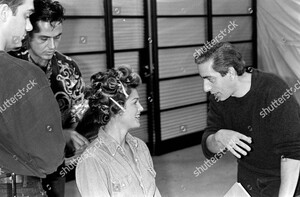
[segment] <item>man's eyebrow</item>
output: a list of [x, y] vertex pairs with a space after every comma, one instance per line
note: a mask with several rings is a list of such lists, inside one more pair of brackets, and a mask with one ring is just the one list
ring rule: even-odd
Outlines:
[[[48, 38], [53, 38], [51, 36], [43, 35], [39, 35], [39, 37]], [[62, 33], [59, 34], [55, 36], [53, 36], [54, 38], [62, 35]]]
[[201, 78], [206, 79], [210, 77], [211, 76], [202, 76], [200, 75]]

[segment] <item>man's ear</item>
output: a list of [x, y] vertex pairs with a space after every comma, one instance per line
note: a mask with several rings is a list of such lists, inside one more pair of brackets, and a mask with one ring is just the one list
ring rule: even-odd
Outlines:
[[6, 22], [9, 14], [10, 11], [11, 13], [11, 10], [7, 4], [0, 4], [0, 21], [2, 22]]
[[233, 67], [229, 67], [228, 69], [228, 73], [231, 79], [234, 79], [236, 75], [236, 72], [234, 68]]

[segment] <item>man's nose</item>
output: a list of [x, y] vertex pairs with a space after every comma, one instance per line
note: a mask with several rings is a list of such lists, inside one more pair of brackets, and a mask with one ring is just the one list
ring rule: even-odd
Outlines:
[[49, 48], [54, 49], [55, 49], [56, 45], [55, 47], [55, 43], [54, 38], [49, 38], [48, 43]]
[[211, 89], [211, 85], [209, 81], [205, 79], [204, 80], [204, 85], [203, 83], [204, 92], [209, 92]]
[[26, 31], [28, 32], [32, 30], [33, 28], [33, 27], [29, 19], [29, 17], [26, 21]]

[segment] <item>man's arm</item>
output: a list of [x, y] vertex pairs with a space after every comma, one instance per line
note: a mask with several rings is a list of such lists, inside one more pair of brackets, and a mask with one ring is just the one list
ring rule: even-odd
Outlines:
[[279, 197], [291, 197], [294, 195], [295, 191], [299, 176], [300, 165], [300, 161], [298, 160], [286, 158], [282, 158], [281, 161], [281, 181], [279, 193]]

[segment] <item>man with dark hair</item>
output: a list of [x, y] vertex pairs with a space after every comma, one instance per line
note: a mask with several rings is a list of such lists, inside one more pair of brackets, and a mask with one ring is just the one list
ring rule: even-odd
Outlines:
[[[43, 70], [47, 77], [56, 99], [59, 105], [62, 119], [63, 133], [65, 136], [67, 142], [72, 144], [77, 149], [82, 148], [89, 143], [87, 139], [75, 131], [78, 120], [73, 112], [74, 108], [82, 103], [84, 98], [84, 83], [79, 69], [76, 63], [71, 58], [64, 55], [57, 51], [57, 48], [61, 40], [63, 26], [62, 25], [64, 18], [64, 9], [58, 1], [46, 0], [35, 0], [34, 3], [35, 12], [29, 17], [33, 27], [32, 31], [28, 32], [23, 48], [9, 53], [12, 55], [34, 63], [38, 67]], [[65, 165], [64, 162], [57, 170], [56, 172], [43, 179], [43, 186], [49, 197], [63, 197], [64, 195], [65, 176], [60, 175]]]
[[0, 0], [0, 76], [1, 80], [0, 87], [0, 190], [0, 196], [26, 196], [35, 197], [46, 196], [42, 188], [40, 178], [44, 177], [48, 174], [54, 172], [63, 160], [63, 152], [65, 145], [63, 134], [59, 109], [48, 83], [43, 73], [31, 63], [20, 60], [10, 56], [5, 51], [21, 46], [21, 41], [29, 30], [33, 30], [29, 18], [34, 9], [32, 0]]
[[[238, 175], [237, 179], [252, 197], [261, 196], [292, 196], [300, 193], [297, 184], [299, 175], [300, 163], [300, 109], [298, 104], [292, 94], [287, 94], [288, 86], [277, 76], [249, 67], [245, 67], [245, 63], [240, 53], [230, 43], [219, 43], [214, 46], [206, 53], [200, 54], [197, 50], [194, 54], [196, 64], [198, 65], [199, 73], [204, 81], [204, 92], [210, 92], [209, 101], [208, 124], [202, 138], [202, 147], [204, 154], [207, 158], [213, 157], [217, 153], [226, 148], [237, 158], [238, 164]], [[263, 113], [263, 109], [269, 109], [268, 114]], [[274, 103], [278, 104], [271, 109], [269, 106]]]

